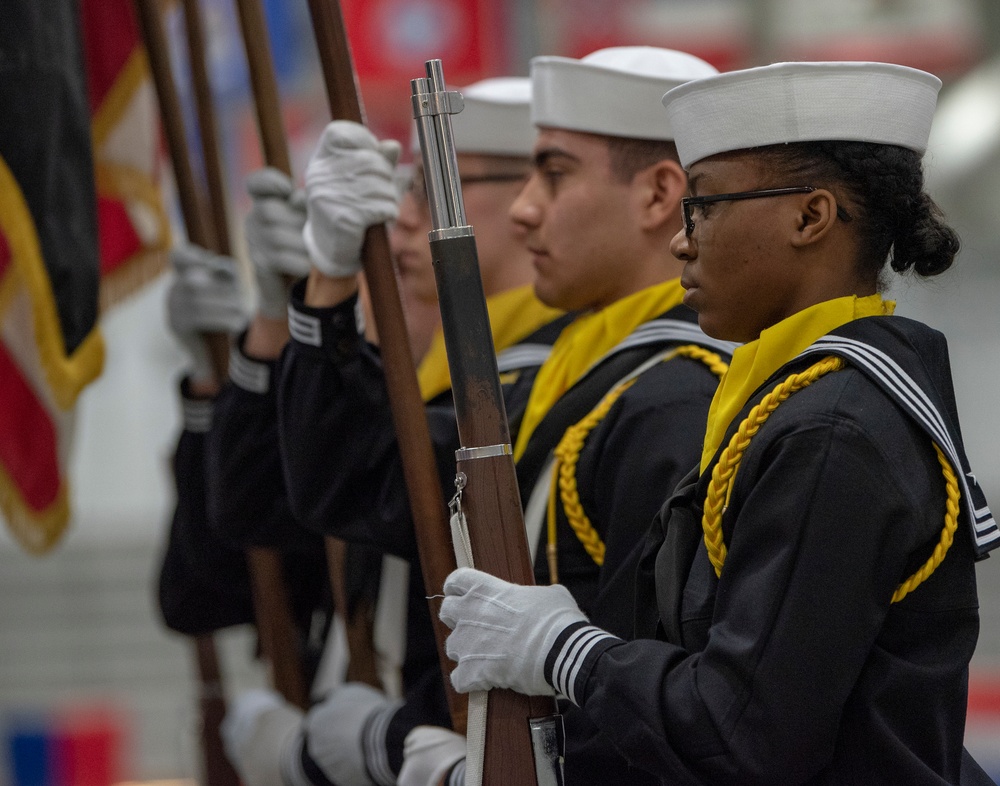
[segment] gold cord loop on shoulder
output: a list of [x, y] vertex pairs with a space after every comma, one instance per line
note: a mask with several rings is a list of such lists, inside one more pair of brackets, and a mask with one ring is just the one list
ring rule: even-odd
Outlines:
[[[597, 566], [604, 565], [605, 545], [586, 513], [581, 502], [576, 477], [576, 467], [585, 442], [588, 436], [607, 414], [618, 398], [636, 382], [637, 376], [622, 382], [605, 395], [596, 407], [577, 423], [567, 429], [554, 452], [555, 461], [547, 511], [547, 555], [551, 582], [557, 584], [557, 493], [568, 521], [577, 537]], [[721, 377], [729, 367], [719, 355], [697, 345], [686, 345], [676, 349], [663, 358], [663, 362], [679, 356], [701, 361], [715, 374]]]
[[958, 522], [960, 493], [957, 476], [938, 444], [932, 443], [945, 479], [946, 487], [946, 511], [944, 524], [939, 541], [930, 557], [915, 573], [898, 586], [892, 598], [893, 603], [901, 600], [929, 577], [943, 560], [953, 541]]
[[[728, 551], [723, 539], [721, 522], [737, 470], [750, 441], [774, 410], [792, 394], [811, 384], [826, 374], [844, 367], [843, 359], [831, 355], [816, 363], [801, 373], [791, 375], [773, 389], [753, 408], [734, 434], [713, 469], [704, 506], [702, 521], [705, 543], [710, 561], [719, 577]], [[893, 603], [899, 601], [927, 579], [940, 564], [951, 545], [957, 526], [960, 494], [956, 474], [936, 442], [934, 447], [945, 478], [947, 495], [945, 520], [940, 539], [931, 556], [920, 569], [898, 586], [892, 598]]]

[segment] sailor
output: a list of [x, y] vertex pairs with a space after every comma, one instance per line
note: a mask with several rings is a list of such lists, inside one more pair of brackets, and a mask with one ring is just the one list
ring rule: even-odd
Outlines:
[[[579, 314], [560, 336], [536, 378], [513, 448], [537, 584], [561, 583], [594, 621], [621, 636], [630, 637], [635, 568], [644, 534], [666, 495], [698, 461], [708, 409], [733, 345], [707, 337], [697, 326], [695, 313], [682, 303], [681, 262], [671, 255], [668, 243], [682, 225], [680, 202], [687, 186], [669, 125], [664, 123], [659, 98], [670, 88], [717, 72], [711, 65], [687, 53], [650, 47], [613, 47], [581, 58], [541, 57], [532, 60], [532, 119], [538, 129], [532, 175], [510, 210], [512, 219], [521, 228], [535, 265], [535, 292], [546, 303]], [[644, 783], [652, 779], [629, 766], [585, 715], [566, 708], [566, 779], [572, 783]], [[411, 783], [434, 782], [463, 754], [461, 743], [438, 730], [419, 730], [409, 742], [408, 775], [422, 771]], [[450, 778], [461, 781], [458, 763]]]
[[676, 490], [652, 525], [640, 564], [636, 603], [638, 640], [630, 641], [592, 624], [563, 587], [516, 587], [474, 570], [460, 569], [449, 578], [440, 616], [452, 629], [448, 653], [459, 662], [452, 680], [459, 691], [506, 687], [528, 694], [560, 693], [583, 711], [631, 762], [668, 783], [957, 783], [974, 772], [962, 749], [969, 668], [979, 628], [974, 563], [1000, 542], [1000, 534], [963, 452], [944, 336], [920, 323], [893, 315], [893, 302], [883, 299], [888, 269], [929, 278], [949, 269], [960, 243], [924, 190], [921, 163], [941, 81], [922, 71], [882, 63], [783, 63], [701, 79], [667, 92], [663, 102], [690, 185], [684, 204], [684, 226], [670, 246], [684, 265], [685, 298], [710, 336], [741, 343], [711, 405], [700, 465]]
[[[307, 280], [292, 290], [290, 313], [291, 341], [269, 376], [281, 417], [281, 465], [293, 511], [310, 531], [336, 535], [349, 539], [348, 584], [378, 598], [374, 624], [379, 665], [398, 668], [380, 668], [381, 690], [355, 680], [336, 687], [302, 717], [272, 693], [251, 692], [233, 707], [226, 727], [230, 753], [245, 780], [263, 784], [280, 777], [286, 783], [394, 783], [402, 760], [402, 742], [411, 728], [421, 723], [448, 724], [448, 711], [421, 573], [418, 565], [401, 465], [376, 346], [367, 343], [358, 323], [360, 248], [366, 227], [392, 219], [389, 238], [422, 393], [435, 435], [447, 446], [441, 453], [442, 482], [452, 485], [457, 438], [429, 244], [430, 217], [419, 165], [401, 196], [398, 192], [397, 143], [377, 140], [358, 124], [339, 122], [327, 127], [307, 170], [298, 236], [302, 257], [313, 264]], [[520, 389], [522, 409], [532, 377], [562, 327], [563, 312], [542, 305], [532, 294], [530, 259], [512, 229], [506, 211], [527, 175], [533, 133], [528, 114], [530, 84], [525, 78], [494, 78], [463, 88], [466, 109], [455, 124], [468, 215], [484, 243], [480, 264], [505, 391], [514, 412]], [[353, 559], [359, 547], [389, 552], [373, 564]]]

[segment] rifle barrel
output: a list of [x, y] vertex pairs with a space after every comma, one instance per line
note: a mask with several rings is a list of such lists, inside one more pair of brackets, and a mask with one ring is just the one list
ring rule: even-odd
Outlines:
[[[473, 227], [466, 225], [450, 115], [462, 109], [461, 97], [446, 90], [440, 60], [427, 61], [427, 78], [412, 80], [414, 114], [417, 120], [429, 197], [433, 194], [432, 213], [434, 228], [429, 234], [461, 447], [457, 455], [457, 497], [469, 524], [468, 533], [475, 567], [512, 582], [531, 586], [534, 581], [511, 447], [511, 441], [480, 270]], [[482, 781], [489, 786], [537, 783], [537, 772], [529, 721], [555, 713], [554, 701], [549, 697], [529, 697], [504, 690], [489, 691]]]

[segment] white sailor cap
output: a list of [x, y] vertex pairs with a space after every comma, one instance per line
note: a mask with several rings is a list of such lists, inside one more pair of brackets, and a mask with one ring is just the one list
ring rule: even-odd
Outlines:
[[534, 125], [620, 137], [672, 141], [673, 135], [668, 125], [664, 124], [660, 102], [663, 92], [689, 81], [719, 73], [712, 65], [692, 55], [674, 50], [643, 46], [623, 46], [598, 50], [580, 59], [552, 56], [536, 57], [531, 60], [532, 100], [532, 120]]
[[673, 130], [681, 164], [686, 168], [692, 163], [718, 153], [775, 144], [820, 140], [869, 142], [902, 146], [922, 154], [926, 148], [941, 80], [923, 71], [893, 64], [864, 62], [789, 62], [720, 74], [676, 87], [661, 97], [666, 110], [666, 126]]
[[[455, 148], [458, 153], [468, 153], [504, 156], [530, 156], [537, 133], [530, 120], [531, 80], [526, 77], [496, 77], [482, 80], [463, 88], [457, 88], [464, 98], [464, 109], [451, 117]], [[419, 139], [414, 124], [411, 140], [411, 150], [418, 158], [420, 154]]]

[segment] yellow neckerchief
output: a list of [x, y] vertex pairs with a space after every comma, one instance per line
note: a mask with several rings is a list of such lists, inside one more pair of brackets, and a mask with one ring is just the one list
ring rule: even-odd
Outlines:
[[619, 300], [603, 309], [580, 316], [563, 330], [553, 346], [552, 352], [539, 371], [531, 391], [514, 450], [515, 462], [523, 455], [532, 433], [559, 398], [576, 383], [595, 362], [634, 331], [640, 325], [681, 303], [683, 296], [683, 290], [677, 278], [647, 288]]
[[[528, 285], [489, 296], [486, 300], [495, 349], [499, 353], [513, 345], [561, 315], [561, 311], [546, 306], [535, 297], [532, 286]], [[430, 345], [417, 370], [418, 382], [423, 400], [427, 402], [451, 388], [450, 376], [443, 334], [440, 326], [435, 332]]]
[[780, 367], [791, 360], [817, 339], [844, 324], [863, 317], [892, 314], [895, 307], [895, 301], [885, 301], [878, 294], [865, 297], [849, 296], [826, 301], [810, 307], [791, 316], [763, 331], [758, 339], [737, 348], [714, 396], [709, 412], [701, 462], [702, 473], [708, 468], [719, 447], [732, 420], [743, 408], [754, 392]]

